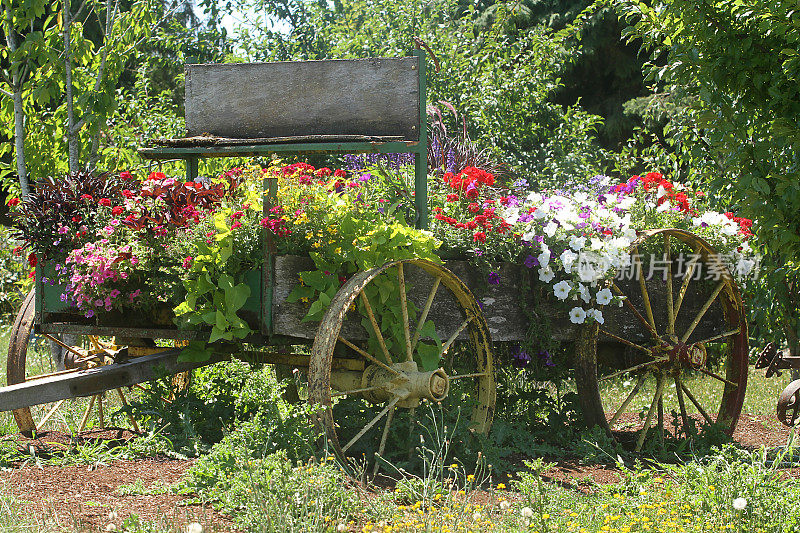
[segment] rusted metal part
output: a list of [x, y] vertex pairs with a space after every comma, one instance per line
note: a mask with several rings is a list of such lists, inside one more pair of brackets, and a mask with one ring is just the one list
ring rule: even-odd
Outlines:
[[[644, 335], [609, 334], [605, 331], [605, 337], [634, 348], [644, 360], [624, 370], [640, 377], [651, 375], [658, 377], [663, 385], [665, 375], [676, 382], [676, 387], [681, 385], [681, 376], [692, 373], [703, 374], [724, 384], [716, 417], [709, 415], [703, 407], [696, 405], [704, 417], [720, 425], [727, 434], [732, 434], [741, 412], [747, 382], [748, 340], [744, 308], [736, 282], [710, 244], [688, 231], [677, 229], [658, 229], [645, 232], [630, 246], [631, 253], [635, 253], [646, 243], [662, 243], [668, 250], [670, 261], [674, 261], [674, 244], [683, 243], [700, 256], [700, 262], [713, 265], [721, 280], [710, 294], [699, 311], [689, 307], [695, 318], [688, 322], [678, 314], [688, 283], [681, 284], [677, 302], [665, 294], [653, 300], [661, 291], [652, 289], [662, 283], [672, 289], [672, 280], [646, 280], [637, 301], [646, 308], [646, 319], [630, 298], [625, 301], [634, 323], [638, 323]], [[579, 395], [586, 420], [610, 432], [607, 419], [617, 420], [632, 398], [628, 397], [618, 411], [605, 411], [599, 392], [597, 374], [597, 328], [590, 325], [584, 325], [576, 340], [575, 372]], [[705, 344], [714, 341], [727, 343], [724, 363], [725, 372], [722, 377], [705, 368], [708, 359]], [[691, 399], [695, 398], [688, 389], [683, 388], [678, 398], [684, 423], [686, 419], [683, 394]], [[713, 319], [716, 326], [713, 335], [698, 325]], [[720, 306], [723, 312], [717, 314], [705, 313], [713, 306]], [[686, 329], [681, 339], [674, 331], [678, 325]], [[640, 340], [657, 332], [656, 337], [645, 343]], [[654, 411], [658, 398], [653, 397], [650, 410]], [[661, 307], [666, 304], [671, 308], [662, 312]], [[641, 355], [642, 347], [651, 354]], [[672, 274], [672, 262], [667, 271]]]
[[777, 417], [783, 424], [789, 427], [794, 427], [800, 420], [800, 380], [795, 380], [790, 383], [782, 392], [779, 397], [777, 404]]
[[781, 376], [783, 370], [800, 369], [800, 356], [791, 356], [789, 349], [778, 350], [775, 342], [769, 342], [759, 355], [755, 365], [756, 370], [766, 368], [765, 378], [769, 378], [773, 376]]
[[[467, 317], [475, 317], [469, 321], [468, 331], [478, 377], [476, 405], [471, 415], [471, 428], [478, 433], [486, 433], [491, 426], [496, 398], [495, 379], [490, 337], [486, 323], [481, 310], [473, 295], [458, 277], [440, 265], [424, 260], [413, 259], [391, 262], [371, 270], [357, 273], [335, 295], [319, 326], [312, 350], [311, 362], [308, 375], [310, 404], [322, 407], [315, 417], [315, 424], [326, 436], [331, 446], [338, 454], [344, 455], [338, 439], [332, 406], [331, 383], [331, 369], [333, 356], [347, 311], [367, 286], [377, 277], [388, 270], [401, 264], [417, 266], [436, 279], [453, 294]], [[390, 395], [398, 406], [404, 406], [400, 402], [413, 396], [438, 397], [448, 392], [447, 375], [441, 371], [418, 377], [420, 385], [416, 388], [424, 392], [410, 393], [404, 398], [395, 394], [382, 394], [371, 390], [365, 394], [374, 394], [373, 399], [386, 401]], [[379, 365], [367, 368], [362, 386], [396, 380], [399, 384], [388, 386], [389, 393], [393, 387], [401, 388], [403, 379], [412, 381], [404, 371], [399, 380], [397, 373], [389, 373]], [[418, 402], [413, 399], [404, 404], [413, 408]], [[396, 369], [407, 363], [398, 363], [392, 366]]]

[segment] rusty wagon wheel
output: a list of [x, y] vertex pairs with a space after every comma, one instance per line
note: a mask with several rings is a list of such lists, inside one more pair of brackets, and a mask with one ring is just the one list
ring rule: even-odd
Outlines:
[[718, 254], [707, 242], [690, 232], [677, 229], [662, 229], [645, 232], [631, 247], [630, 280], [613, 280], [612, 291], [626, 297], [622, 310], [604, 309], [605, 324], [583, 324], [576, 343], [576, 383], [585, 418], [592, 425], [598, 425], [621, 441], [635, 442], [635, 451], [641, 450], [648, 435], [663, 440], [666, 435], [675, 438], [690, 437], [698, 426], [714, 425], [730, 437], [735, 429], [744, 401], [748, 367], [748, 336], [744, 308], [736, 282]]
[[[392, 262], [355, 275], [337, 292], [323, 318], [313, 344], [308, 377], [309, 402], [322, 408], [315, 415], [316, 424], [326, 435], [331, 448], [341, 457], [364, 454], [368, 460], [377, 452], [374, 473], [378, 471], [379, 459], [408, 457], [413, 449], [412, 437], [420, 403], [428, 400], [434, 406], [442, 405], [443, 416], [450, 417], [464, 409], [462, 421], [469, 431], [485, 433], [490, 429], [496, 400], [494, 366], [488, 327], [479, 305], [467, 287], [449, 270], [432, 262], [412, 259]], [[362, 362], [363, 371], [344, 371], [338, 363], [343, 357]]]
[[[76, 372], [83, 368], [108, 363], [106, 357], [119, 349], [109, 340], [91, 335], [33, 335], [35, 315], [35, 295], [33, 289], [25, 299], [15, 319], [9, 342], [7, 365], [7, 384], [12, 385], [58, 373]], [[21, 433], [29, 437], [46, 429], [62, 431], [66, 433], [80, 432], [88, 427], [92, 413], [96, 413], [96, 420], [92, 421], [94, 429], [104, 429], [113, 406], [127, 406], [127, 400], [121, 388], [107, 393], [18, 409], [13, 411], [14, 418]], [[134, 430], [139, 431], [136, 421], [128, 414], [128, 420]]]

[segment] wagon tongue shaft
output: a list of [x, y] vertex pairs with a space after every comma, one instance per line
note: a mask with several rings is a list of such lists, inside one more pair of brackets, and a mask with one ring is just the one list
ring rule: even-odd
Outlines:
[[0, 411], [7, 411], [35, 405], [54, 402], [64, 399], [94, 395], [106, 391], [152, 380], [165, 375], [175, 374], [229, 358], [221, 355], [213, 356], [211, 360], [200, 363], [192, 362], [177, 362], [181, 349], [172, 349], [162, 352], [137, 358], [128, 362], [76, 371], [56, 374], [50, 376], [0, 388]]

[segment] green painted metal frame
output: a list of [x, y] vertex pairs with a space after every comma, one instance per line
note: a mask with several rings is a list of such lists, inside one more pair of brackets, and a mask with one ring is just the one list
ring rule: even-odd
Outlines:
[[[429, 219], [427, 181], [427, 111], [426, 102], [427, 80], [426, 55], [424, 50], [414, 50], [412, 54], [418, 58], [419, 106], [419, 140], [378, 142], [368, 141], [342, 142], [312, 142], [201, 147], [157, 147], [140, 149], [139, 153], [143, 158], [158, 161], [174, 159], [184, 159], [187, 182], [198, 177], [199, 158], [255, 156], [277, 153], [311, 154], [316, 153], [413, 153], [415, 157], [415, 172], [414, 176], [416, 217], [415, 227], [427, 230]], [[270, 230], [265, 229], [264, 261], [262, 267], [262, 329], [261, 334], [272, 340], [272, 303], [274, 280], [274, 265], [275, 247]], [[111, 328], [62, 324], [43, 324], [43, 306], [41, 273], [36, 268], [36, 303], [37, 323], [43, 332], [75, 332], [103, 334], [112, 334]], [[176, 332], [160, 328], [129, 328], [125, 335], [132, 337], [138, 336], [151, 338], [202, 338], [202, 335], [182, 335], [177, 337]], [[272, 179], [263, 179], [263, 190], [265, 194], [264, 209], [265, 215], [276, 199], [276, 182]]]

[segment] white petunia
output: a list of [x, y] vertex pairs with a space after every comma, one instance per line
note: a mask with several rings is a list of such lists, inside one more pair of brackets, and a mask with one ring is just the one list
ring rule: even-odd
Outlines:
[[571, 236], [569, 243], [569, 247], [576, 252], [581, 251], [585, 245], [586, 241], [585, 237], [577, 236]]
[[666, 189], [661, 185], [659, 185], [656, 196], [657, 199], [659, 199], [666, 195], [667, 193]]
[[611, 302], [612, 298], [612, 293], [609, 288], [605, 288], [597, 292], [596, 297], [596, 302], [600, 305], [606, 305]]
[[540, 267], [547, 267], [550, 261], [551, 257], [551, 252], [547, 247], [543, 246], [542, 251], [537, 257]]
[[543, 228], [544, 233], [549, 237], [554, 237], [552, 236], [556, 233], [558, 226], [558, 225], [551, 221]]
[[722, 228], [722, 232], [724, 235], [731, 236], [736, 235], [739, 229], [737, 224], [735, 223], [727, 223], [729, 224], [725, 224]]
[[528, 242], [532, 242], [536, 236], [536, 232], [532, 229], [530, 229], [530, 230], [524, 233], [523, 234], [522, 239]]
[[670, 202], [666, 201], [660, 205], [656, 208], [656, 212], [662, 213], [667, 211], [671, 209], [672, 206], [671, 206]]
[[584, 323], [586, 316], [586, 312], [583, 308], [579, 307], [573, 307], [569, 314], [570, 321], [576, 324], [580, 324]]
[[590, 293], [588, 289], [585, 285], [581, 284], [578, 284], [578, 289], [580, 298], [586, 303], [589, 303], [591, 299]]
[[547, 267], [539, 269], [539, 280], [543, 282], [548, 283], [554, 278], [555, 274], [549, 265]]
[[560, 300], [565, 300], [569, 295], [571, 288], [571, 284], [567, 281], [563, 280], [555, 284], [553, 288], [555, 296]]
[[589, 309], [586, 313], [588, 317], [589, 317], [593, 319], [599, 324], [604, 324], [604, 319], [603, 315], [601, 311], [597, 309]]
[[565, 271], [568, 273], [570, 273], [573, 264], [578, 257], [575, 253], [568, 249], [567, 249], [561, 254], [560, 259]]

